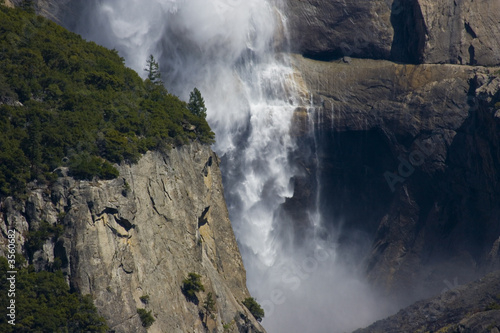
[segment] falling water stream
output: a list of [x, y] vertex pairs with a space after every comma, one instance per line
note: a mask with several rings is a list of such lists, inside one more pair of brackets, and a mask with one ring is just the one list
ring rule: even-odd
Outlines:
[[[289, 132], [293, 113], [298, 105], [308, 105], [309, 100], [301, 100], [293, 69], [286, 53], [282, 52], [286, 47], [286, 20], [280, 3], [263, 0], [102, 0], [89, 2], [82, 16], [82, 23], [76, 30], [85, 37], [108, 47], [117, 49], [126, 60], [127, 65], [144, 75], [143, 67], [150, 53], [160, 62], [163, 80], [168, 90], [186, 101], [194, 86], [200, 90], [206, 102], [209, 123], [216, 134], [214, 149], [222, 159], [225, 193], [231, 219], [244, 261], [247, 272], [249, 290], [264, 307], [266, 314], [263, 324], [269, 332], [343, 332], [369, 323], [377, 317], [377, 305], [368, 288], [346, 269], [337, 263], [333, 237], [317, 237], [313, 231], [303, 248], [283, 246], [287, 238], [276, 232], [282, 215], [277, 213], [286, 199], [293, 196], [294, 189], [291, 180], [296, 172], [288, 156], [298, 148]], [[309, 213], [315, 227], [320, 227], [322, 218], [316, 205]]]

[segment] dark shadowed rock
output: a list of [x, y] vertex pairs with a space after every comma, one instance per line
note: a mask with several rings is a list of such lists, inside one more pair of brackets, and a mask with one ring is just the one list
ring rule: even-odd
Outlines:
[[[456, 279], [462, 284], [497, 266], [498, 238], [500, 234], [500, 185], [500, 124], [495, 105], [500, 99], [500, 82], [494, 69], [453, 65], [404, 65], [381, 61], [353, 59], [350, 65], [339, 61], [328, 63], [296, 57], [294, 62], [312, 94], [312, 107], [307, 110], [313, 121], [317, 145], [310, 150], [317, 150], [320, 185], [320, 205], [325, 221], [339, 235], [340, 251], [372, 241], [372, 248], [363, 254], [369, 279], [380, 289], [404, 302], [431, 295], [447, 287], [443, 281]], [[297, 198], [311, 190], [296, 183]], [[304, 111], [300, 109], [301, 116], [293, 119], [302, 120]]]
[[412, 332], [471, 333], [498, 332], [500, 328], [500, 272], [495, 272], [484, 277], [478, 281], [449, 290], [434, 298], [418, 302], [400, 311], [396, 314], [386, 319], [379, 321], [364, 329], [357, 330], [353, 333], [389, 333]]
[[390, 12], [391, 4], [385, 0], [365, 1], [343, 0], [324, 1], [320, 0], [289, 0], [287, 4], [286, 13], [288, 20], [292, 46], [292, 50], [317, 59], [331, 59], [346, 56], [370, 58], [380, 58], [385, 59], [389, 58], [393, 35], [393, 31], [390, 20]]

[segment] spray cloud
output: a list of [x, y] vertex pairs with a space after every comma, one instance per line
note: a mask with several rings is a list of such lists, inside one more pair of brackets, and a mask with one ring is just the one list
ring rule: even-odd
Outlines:
[[[286, 36], [286, 18], [282, 15], [281, 4], [263, 0], [104, 0], [88, 2], [82, 22], [91, 22], [76, 29], [86, 38], [117, 50], [126, 60], [126, 64], [143, 75], [145, 62], [151, 53], [160, 63], [163, 81], [169, 91], [186, 100], [191, 90], [197, 86], [205, 99], [208, 110], [208, 120], [216, 135], [215, 151], [222, 157], [226, 197], [233, 226], [247, 270], [249, 290], [262, 304], [267, 313], [263, 323], [269, 332], [343, 332], [369, 323], [380, 316], [380, 307], [369, 289], [350, 268], [342, 264], [335, 251], [335, 237], [317, 237], [317, 232], [311, 232], [303, 247], [286, 247], [287, 237], [276, 232], [284, 217], [278, 213], [286, 198], [294, 195], [291, 179], [296, 171], [289, 161], [289, 153], [297, 148], [290, 134], [292, 115], [297, 106], [307, 104], [301, 98], [300, 89], [294, 79], [295, 73], [286, 56], [275, 52], [276, 37], [279, 31]], [[314, 226], [319, 228], [324, 222], [316, 208], [311, 207], [311, 213], [317, 220]]]

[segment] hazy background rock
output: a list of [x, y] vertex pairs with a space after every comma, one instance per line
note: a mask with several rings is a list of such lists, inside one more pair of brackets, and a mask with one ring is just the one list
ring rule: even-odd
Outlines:
[[[308, 117], [313, 121], [314, 127], [295, 126], [301, 149], [297, 154], [307, 156], [307, 151], [316, 151], [317, 160], [303, 165], [310, 173], [295, 182], [295, 193], [290, 202], [314, 201], [310, 184], [319, 176], [321, 212], [324, 220], [338, 238], [340, 255], [358, 251], [357, 259], [364, 261], [367, 276], [377, 288], [402, 303], [433, 295], [446, 287], [442, 281], [456, 279], [462, 283], [477, 278], [493, 268], [491, 252], [498, 251], [500, 196], [498, 184], [500, 160], [500, 124], [494, 104], [500, 100], [500, 87], [495, 69], [452, 65], [404, 65], [383, 61], [353, 59], [350, 65], [340, 61], [326, 63], [295, 56], [294, 63], [312, 93], [312, 105], [306, 110], [299, 108], [294, 121], [308, 123]], [[299, 219], [294, 226], [300, 235], [304, 222]], [[309, 138], [304, 132], [308, 127], [311, 132]], [[388, 172], [394, 178], [385, 179]]]
[[364, 329], [357, 330], [353, 333], [431, 332], [465, 332], [469, 333], [498, 332], [500, 328], [500, 271], [488, 275], [477, 281], [466, 285], [453, 287], [445, 291], [438, 296], [431, 299], [418, 302], [400, 311], [395, 315], [383, 320], [379, 321]]

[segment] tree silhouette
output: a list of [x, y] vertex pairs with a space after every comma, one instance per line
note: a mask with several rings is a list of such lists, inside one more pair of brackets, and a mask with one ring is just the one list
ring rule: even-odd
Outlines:
[[149, 59], [146, 62], [147, 64], [145, 69], [144, 70], [149, 73], [148, 74], [148, 79], [152, 82], [156, 84], [162, 84], [161, 75], [159, 65], [152, 54], [151, 54]]
[[216, 304], [214, 298], [213, 300], [213, 295], [210, 291], [207, 295], [207, 297], [204, 302], [203, 307], [205, 310], [205, 325], [207, 325], [209, 315], [213, 314], [216, 310]]
[[194, 303], [194, 304], [198, 305], [199, 301], [198, 296], [197, 298], [196, 292], [202, 291], [206, 291], [201, 281], [201, 275], [192, 272], [190, 273], [189, 273], [187, 278], [183, 280], [183, 283], [181, 289], [187, 300]]
[[249, 297], [244, 300], [243, 303], [248, 309], [250, 311], [257, 321], [261, 322], [265, 315], [264, 311], [261, 307], [253, 297]]
[[204, 100], [199, 90], [195, 87], [193, 91], [190, 93], [190, 97], [188, 105], [188, 109], [195, 115], [201, 117], [206, 118], [207, 114], [207, 112], [206, 114], [207, 109], [205, 106]]

